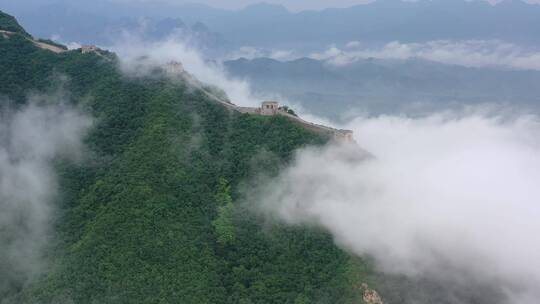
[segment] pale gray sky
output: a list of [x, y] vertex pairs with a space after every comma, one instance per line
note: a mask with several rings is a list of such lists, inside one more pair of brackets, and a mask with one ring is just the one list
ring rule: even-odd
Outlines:
[[[263, 2], [270, 3], [281, 4], [294, 11], [309, 9], [322, 9], [330, 7], [346, 7], [371, 2], [373, 0], [229, 0], [225, 1], [221, 0], [202, 0], [197, 2], [206, 3], [214, 7], [229, 8], [241, 8], [251, 4]], [[176, 0], [167, 0], [171, 2]]]
[[279, 4], [283, 5], [292, 11], [299, 11], [309, 9], [313, 9], [318, 10], [331, 7], [345, 7], [372, 2], [377, 0], [114, 0], [120, 2], [133, 2], [137, 1], [154, 2], [164, 2], [180, 4], [191, 3], [196, 3], [205, 4], [216, 8], [235, 9], [240, 9], [252, 4], [265, 3]]
[[[310, 9], [318, 10], [331, 7], [345, 7], [372, 2], [376, 0], [141, 0], [144, 1], [166, 1], [172, 3], [203, 3], [218, 8], [237, 9], [242, 8], [248, 5], [264, 2], [284, 5], [286, 7], [290, 10], [295, 11]], [[533, 3], [540, 3], [540, 0], [526, 0], [526, 2]], [[485, 0], [492, 3], [501, 1], [502, 0]], [[137, 0], [117, 0], [120, 1], [139, 1]], [[415, 0], [408, 0], [413, 1]]]
[[[180, 4], [195, 3], [205, 4], [216, 8], [233, 9], [240, 9], [252, 4], [263, 3], [281, 4], [292, 11], [311, 10], [319, 10], [327, 8], [342, 7], [348, 7], [359, 4], [363, 4], [375, 1], [377, 0], [110, 0], [113, 1], [129, 3], [138, 2], [164, 2]], [[56, 2], [58, 0], [0, 0], [0, 5], [5, 5], [11, 7], [16, 7], [20, 4], [21, 5], [33, 3], [35, 4]], [[89, 0], [63, 0], [71, 3], [84, 2]], [[531, 3], [540, 3], [540, 0], [521, 0], [523, 1]], [[493, 3], [502, 1], [504, 0], [484, 0]], [[405, 1], [418, 1], [416, 0], [402, 0]]]

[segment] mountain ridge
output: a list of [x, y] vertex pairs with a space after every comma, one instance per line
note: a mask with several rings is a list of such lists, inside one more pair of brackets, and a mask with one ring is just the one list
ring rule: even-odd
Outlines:
[[539, 110], [537, 106], [539, 93], [534, 83], [540, 80], [540, 72], [532, 70], [506, 70], [491, 68], [479, 68], [450, 65], [419, 59], [396, 60], [376, 59], [362, 59], [350, 64], [341, 66], [332, 64], [324, 60], [305, 58], [287, 61], [281, 61], [269, 58], [260, 58], [248, 59], [243, 58], [223, 62], [229, 76], [249, 81], [254, 91], [264, 94], [278, 94], [287, 100], [294, 101], [314, 114], [336, 120], [348, 119], [342, 115], [353, 109], [374, 114], [398, 112], [405, 112], [414, 115], [435, 109], [452, 107], [459, 108], [466, 105], [497, 104], [501, 106], [519, 104], [534, 112]]
[[[214, 8], [202, 5], [161, 5], [148, 3], [140, 4], [112, 3], [105, 0], [94, 5], [68, 9], [68, 2], [58, 2], [54, 8], [44, 6], [40, 8], [40, 15], [29, 9], [14, 10], [29, 31], [39, 36], [48, 37], [59, 35], [66, 41], [106, 44], [112, 42], [101, 35], [89, 30], [99, 28], [104, 32], [116, 27], [136, 31], [132, 22], [127, 24], [119, 21], [128, 19], [149, 18], [157, 21], [169, 18], [181, 18], [185, 23], [194, 24], [202, 21], [214, 34], [206, 38], [212, 48], [220, 48], [221, 53], [247, 46], [272, 49], [276, 48], [295, 49], [304, 53], [321, 50], [333, 44], [342, 45], [354, 40], [369, 44], [378, 44], [392, 41], [411, 42], [424, 42], [436, 39], [461, 40], [500, 40], [528, 46], [540, 42], [534, 30], [540, 26], [540, 5], [521, 2], [503, 2], [493, 5], [483, 1], [420, 1], [414, 2], [392, 1], [381, 1], [344, 8], [334, 8], [317, 11], [290, 12], [279, 6], [265, 4], [234, 11]], [[67, 23], [73, 27], [71, 31], [65, 30]], [[53, 15], [56, 22], [50, 23]], [[1, 2], [0, 6], [11, 6]], [[505, 24], [512, 24], [511, 29]], [[271, 11], [272, 18], [268, 18]]]
[[[306, 227], [288, 227], [265, 219], [256, 213], [256, 202], [245, 201], [242, 194], [242, 185], [261, 176], [274, 174], [291, 159], [297, 147], [325, 144], [326, 139], [291, 122], [285, 117], [251, 115], [228, 111], [185, 81], [172, 81], [159, 69], [150, 77], [135, 77], [120, 73], [115, 55], [109, 60], [95, 54], [75, 51], [56, 53], [41, 49], [19, 34], [8, 38], [0, 37], [0, 80], [4, 85], [0, 87], [2, 107], [25, 108], [30, 92], [51, 96], [49, 104], [37, 104], [38, 108], [60, 104], [60, 94], [67, 104], [77, 107], [95, 119], [95, 123], [83, 140], [88, 152], [83, 163], [71, 163], [56, 159], [54, 167], [59, 186], [59, 195], [53, 202], [59, 214], [49, 220], [53, 233], [52, 240], [42, 251], [47, 264], [43, 272], [0, 276], [0, 299], [1, 304], [22, 303], [135, 303], [177, 302], [186, 303], [258, 303], [347, 302], [363, 297], [353, 282], [368, 281], [366, 265], [335, 246], [331, 237], [318, 229]], [[13, 236], [6, 230], [0, 230], [0, 241], [8, 247]], [[1, 260], [0, 269], [6, 269]]]

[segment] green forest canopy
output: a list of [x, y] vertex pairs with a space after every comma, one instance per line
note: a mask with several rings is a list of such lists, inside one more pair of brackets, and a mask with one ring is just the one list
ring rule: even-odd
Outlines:
[[30, 36], [18, 23], [16, 19], [12, 16], [0, 11], [0, 30], [19, 33], [23, 35], [28, 37]]
[[[56, 165], [62, 191], [57, 203], [61, 212], [55, 224], [56, 240], [47, 251], [51, 270], [31, 282], [19, 282], [0, 296], [2, 303], [50, 303], [71, 301], [80, 303], [360, 303], [361, 297], [358, 286], [367, 279], [366, 265], [336, 247], [328, 234], [315, 228], [289, 227], [267, 221], [251, 211], [250, 202], [242, 203], [240, 185], [254, 175], [277, 173], [278, 167], [291, 159], [294, 150], [303, 146], [324, 143], [326, 139], [297, 126], [283, 117], [264, 117], [232, 112], [211, 101], [199, 90], [193, 90], [186, 82], [172, 82], [164, 77], [131, 78], [121, 74], [114, 61], [108, 61], [97, 55], [72, 51], [56, 54], [36, 47], [24, 37], [25, 31], [16, 30], [22, 34], [0, 39], [0, 92], [3, 102], [15, 107], [25, 104], [29, 92], [51, 93], [63, 90], [69, 101], [95, 118], [97, 122], [84, 141], [90, 152], [84, 162], [76, 164], [59, 161]], [[2, 15], [1, 27], [14, 29], [18, 26]]]

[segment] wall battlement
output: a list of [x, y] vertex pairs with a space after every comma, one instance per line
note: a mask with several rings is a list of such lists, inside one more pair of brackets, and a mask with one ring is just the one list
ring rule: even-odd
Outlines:
[[226, 105], [241, 113], [255, 114], [267, 116], [273, 116], [277, 115], [284, 116], [308, 129], [309, 129], [315, 132], [329, 135], [334, 140], [338, 142], [354, 142], [354, 134], [352, 130], [335, 129], [330, 127], [309, 122], [287, 112], [282, 108], [279, 107], [279, 102], [275, 101], [263, 101], [260, 108], [252, 107], [240, 107], [230, 104]]
[[99, 51], [100, 50], [97, 46], [93, 45], [85, 45], [81, 46], [81, 53], [85, 54], [88, 53], [94, 53]]
[[271, 116], [279, 115], [284, 116], [306, 128], [320, 134], [324, 134], [330, 136], [332, 140], [342, 143], [355, 143], [353, 130], [337, 129], [330, 127], [309, 122], [287, 112], [285, 108], [279, 107], [279, 102], [275, 101], [263, 101], [260, 107], [244, 107], [238, 106], [230, 102], [222, 100], [210, 92], [203, 89], [203, 92], [210, 98], [223, 105], [228, 109], [242, 113], [258, 115]]

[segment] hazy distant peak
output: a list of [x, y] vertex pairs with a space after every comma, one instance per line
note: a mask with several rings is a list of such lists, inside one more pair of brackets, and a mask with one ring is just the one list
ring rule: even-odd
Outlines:
[[192, 30], [198, 32], [208, 32], [209, 30], [209, 29], [204, 23], [200, 22], [196, 22], [196, 23], [192, 25]]
[[185, 28], [186, 25], [185, 24], [180, 18], [166, 18], [157, 22], [157, 26], [160, 28]]
[[286, 7], [282, 5], [278, 4], [274, 4], [263, 2], [261, 3], [253, 4], [245, 7], [242, 11], [252, 13], [258, 13], [273, 14], [278, 13], [282, 14], [286, 14], [290, 13]]
[[518, 0], [503, 0], [501, 1], [496, 3], [495, 5], [498, 6], [505, 6], [524, 7], [528, 7], [526, 6], [531, 4], [524, 2], [526, 1]]

